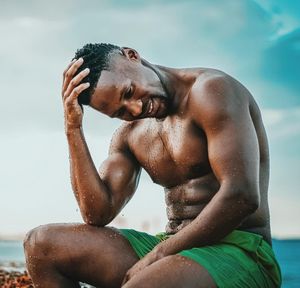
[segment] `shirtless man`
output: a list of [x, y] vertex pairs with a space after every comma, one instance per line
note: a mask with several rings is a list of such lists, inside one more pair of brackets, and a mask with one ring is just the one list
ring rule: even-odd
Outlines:
[[[280, 287], [280, 269], [271, 248], [269, 211], [267, 197], [269, 174], [269, 160], [267, 139], [259, 109], [249, 91], [236, 80], [221, 71], [206, 68], [176, 69], [150, 64], [133, 49], [107, 44], [88, 44], [76, 52], [75, 58], [65, 70], [62, 92], [65, 116], [65, 130], [69, 146], [72, 186], [85, 224], [54, 224], [38, 227], [29, 232], [24, 243], [28, 270], [36, 287], [79, 287], [79, 281], [102, 287], [165, 287]], [[113, 220], [132, 197], [138, 185], [141, 168], [145, 169], [155, 183], [160, 184], [164, 189], [168, 220], [165, 233], [155, 236], [128, 229], [118, 229], [106, 226]], [[108, 157], [97, 171], [84, 138], [82, 126], [82, 104], [88, 105], [102, 113], [125, 121], [113, 136]]]

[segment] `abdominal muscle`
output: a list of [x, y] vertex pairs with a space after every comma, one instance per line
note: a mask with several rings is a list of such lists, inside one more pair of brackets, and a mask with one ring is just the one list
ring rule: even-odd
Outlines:
[[[174, 234], [176, 233], [191, 223], [201, 212], [210, 201], [219, 189], [219, 184], [213, 175], [210, 174], [200, 178], [190, 180], [184, 184], [171, 188], [165, 188], [165, 199], [167, 207], [167, 212], [168, 222], [166, 226], [166, 234]], [[236, 229], [250, 232], [258, 234], [264, 237], [267, 242], [271, 243], [269, 232], [268, 223], [263, 211], [260, 208], [251, 215], [238, 227]]]
[[199, 214], [219, 189], [219, 185], [213, 174], [208, 174], [208, 175], [198, 178], [190, 180], [182, 185], [178, 185], [175, 187], [165, 189], [165, 200], [167, 207], [167, 211], [168, 223], [166, 227], [166, 233], [173, 234], [179, 231], [186, 226], [192, 222]]

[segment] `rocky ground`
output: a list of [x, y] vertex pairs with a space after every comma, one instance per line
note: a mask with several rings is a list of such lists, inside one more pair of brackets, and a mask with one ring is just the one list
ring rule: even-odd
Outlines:
[[[0, 288], [16, 288], [20, 287], [27, 288], [33, 288], [33, 285], [31, 280], [26, 270], [22, 271], [24, 272], [18, 271], [14, 271], [10, 269], [10, 271], [4, 269], [0, 269]], [[81, 288], [91, 288], [93, 287], [82, 283]]]
[[20, 287], [33, 288], [32, 282], [26, 271], [22, 272], [16, 271], [10, 271], [0, 270], [0, 287], [3, 288], [15, 288]]
[[[20, 287], [27, 288], [32, 288], [34, 287], [30, 278], [26, 270], [25, 264], [22, 262], [12, 261], [8, 261], [10, 262], [0, 262], [0, 288], [16, 288]], [[81, 284], [81, 288], [94, 288], [94, 287], [86, 284], [80, 283]]]

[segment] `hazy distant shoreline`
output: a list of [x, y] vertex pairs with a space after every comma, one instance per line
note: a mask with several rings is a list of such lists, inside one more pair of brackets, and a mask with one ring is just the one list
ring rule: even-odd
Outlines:
[[21, 233], [23, 234], [0, 234], [0, 241], [23, 241], [24, 237], [25, 237], [26, 233]]
[[[10, 234], [4, 235], [6, 234], [0, 234], [0, 241], [23, 241], [23, 240], [25, 237], [26, 233], [22, 234]], [[274, 236], [273, 235], [272, 240], [279, 241], [300, 241], [300, 235], [296, 235], [298, 236]]]

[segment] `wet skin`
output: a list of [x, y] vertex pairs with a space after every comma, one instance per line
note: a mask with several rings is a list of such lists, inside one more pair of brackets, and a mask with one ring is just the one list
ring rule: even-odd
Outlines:
[[[70, 150], [72, 186], [84, 220], [89, 225], [52, 225], [38, 228], [30, 232], [25, 242], [28, 269], [37, 287], [77, 287], [76, 281], [81, 280], [102, 287], [120, 287], [121, 283], [126, 287], [215, 287], [214, 282], [202, 266], [184, 257], [176, 255], [181, 250], [213, 244], [235, 229], [253, 232], [261, 235], [271, 244], [267, 196], [269, 172], [268, 144], [259, 109], [249, 91], [237, 81], [223, 72], [211, 69], [173, 69], [151, 64], [141, 58], [134, 49], [122, 49], [123, 55], [114, 56], [110, 71], [103, 71], [92, 96], [90, 106], [102, 113], [126, 120], [114, 134], [107, 160], [102, 164], [98, 174], [83, 136], [81, 110], [76, 101], [79, 93], [87, 87], [79, 83], [89, 71], [84, 71], [73, 78], [76, 71], [82, 63], [74, 62], [67, 69], [63, 88], [67, 138]], [[164, 189], [168, 221], [165, 232], [174, 235], [160, 244], [140, 262], [128, 243], [114, 228], [100, 228], [111, 222], [133, 195], [138, 184], [141, 168], [145, 169], [155, 183], [161, 185]], [[59, 256], [50, 262], [43, 249]], [[40, 271], [48, 271], [49, 278], [39, 276]], [[116, 260], [116, 255], [120, 255], [121, 260]]]

